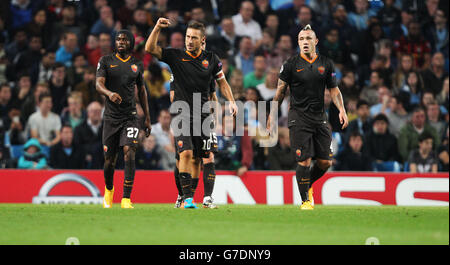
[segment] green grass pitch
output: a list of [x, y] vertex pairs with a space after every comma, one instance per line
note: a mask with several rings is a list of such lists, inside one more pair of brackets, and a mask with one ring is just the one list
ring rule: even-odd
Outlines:
[[102, 244], [147, 244], [168, 245], [177, 244], [224, 245], [233, 244], [244, 245], [251, 244], [272, 245], [295, 244], [365, 244], [367, 238], [376, 236], [381, 244], [449, 244], [449, 207], [349, 206], [325, 206], [317, 205], [313, 211], [300, 211], [298, 206], [289, 205], [277, 206], [257, 205], [253, 206], [235, 205], [221, 205], [219, 209], [174, 209], [172, 204], [135, 204], [135, 209], [121, 209], [119, 204], [115, 204], [112, 209], [103, 209], [101, 205], [45, 205], [23, 204], [0, 204], [0, 244], [41, 244], [64, 245], [68, 237], [77, 237], [81, 245]]

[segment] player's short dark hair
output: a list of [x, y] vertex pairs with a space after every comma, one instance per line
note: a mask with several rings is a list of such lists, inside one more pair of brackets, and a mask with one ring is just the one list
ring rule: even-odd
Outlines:
[[206, 28], [204, 24], [198, 21], [191, 21], [188, 25], [187, 29], [188, 28], [192, 28], [193, 29], [200, 30], [202, 34], [202, 36], [206, 36], [205, 35]]
[[426, 140], [431, 139], [433, 140], [434, 139], [432, 135], [428, 132], [424, 131], [426, 132], [424, 132], [420, 134], [418, 139], [419, 143], [420, 143]]
[[39, 95], [38, 103], [39, 102], [40, 104], [43, 100], [43, 99], [48, 97], [52, 98], [52, 95], [50, 93], [46, 92], [42, 93]]
[[369, 106], [369, 104], [366, 100], [360, 99], [357, 103], [357, 109], [358, 109], [362, 106], [364, 105]]

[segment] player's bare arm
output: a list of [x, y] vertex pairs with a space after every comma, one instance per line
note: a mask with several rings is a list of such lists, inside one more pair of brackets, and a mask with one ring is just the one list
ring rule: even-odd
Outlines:
[[145, 136], [148, 137], [151, 133], [151, 128], [152, 130], [150, 119], [149, 109], [147, 97], [147, 93], [144, 85], [142, 85], [138, 87], [138, 95], [140, 103], [144, 112], [145, 119], [144, 123], [145, 129]]
[[338, 109], [339, 111], [339, 116], [340, 122], [342, 125], [342, 129], [346, 128], [348, 125], [348, 119], [345, 108], [342, 95], [338, 87], [335, 87], [330, 89], [330, 94], [333, 102]]
[[161, 59], [162, 55], [162, 49], [157, 43], [159, 35], [161, 31], [161, 29], [166, 28], [170, 25], [170, 21], [168, 19], [164, 18], [159, 18], [156, 25], [155, 26], [147, 40], [145, 46], [145, 51], [151, 54], [159, 59]]
[[225, 78], [220, 78], [222, 79], [217, 80], [221, 93], [230, 103], [229, 106], [229, 110], [234, 117], [238, 112], [238, 109], [233, 96], [231, 88]]
[[98, 93], [105, 96], [114, 103], [119, 104], [122, 102], [122, 99], [119, 94], [111, 91], [106, 88], [105, 83], [105, 77], [97, 77], [96, 80], [96, 89]]
[[[288, 84], [282, 80], [280, 79], [278, 79], [277, 90], [273, 100], [274, 101], [278, 103], [278, 107], [280, 107], [285, 97], [287, 92]], [[272, 109], [270, 114], [268, 117], [267, 122], [267, 130], [270, 132], [272, 129], [271, 119], [270, 117], [275, 114], [273, 113], [272, 112], [276, 110]]]
[[[214, 93], [211, 93], [210, 98], [210, 100], [215, 102], [215, 103], [218, 108], [218, 100], [216, 92], [212, 92]], [[215, 121], [218, 122], [218, 113], [219, 112], [215, 111]]]

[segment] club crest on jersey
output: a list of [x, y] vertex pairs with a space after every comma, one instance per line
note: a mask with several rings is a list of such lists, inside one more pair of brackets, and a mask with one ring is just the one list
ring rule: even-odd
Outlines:
[[133, 64], [132, 66], [131, 64], [131, 68], [134, 73], [136, 73], [138, 68], [137, 65]]
[[318, 70], [320, 74], [324, 74], [325, 70], [326, 69], [322, 66], [320, 66], [319, 65]]
[[108, 150], [108, 148], [105, 144], [103, 147], [104, 152], [106, 153]]
[[209, 64], [209, 63], [206, 59], [202, 61], [202, 64], [204, 68], [208, 68]]

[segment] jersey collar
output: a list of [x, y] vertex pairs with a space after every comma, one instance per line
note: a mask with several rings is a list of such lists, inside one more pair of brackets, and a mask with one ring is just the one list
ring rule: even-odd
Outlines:
[[188, 55], [194, 59], [198, 58], [202, 53], [202, 49], [200, 49], [200, 51], [197, 55], [193, 55], [193, 54], [186, 50], [185, 51]]
[[318, 54], [316, 53], [315, 57], [311, 60], [307, 58], [307, 57], [300, 53], [301, 58], [302, 58], [306, 61], [311, 64], [318, 58]]
[[122, 59], [116, 52], [115, 56], [120, 60], [123, 62], [127, 62], [131, 57], [131, 55], [129, 55], [126, 59]]

